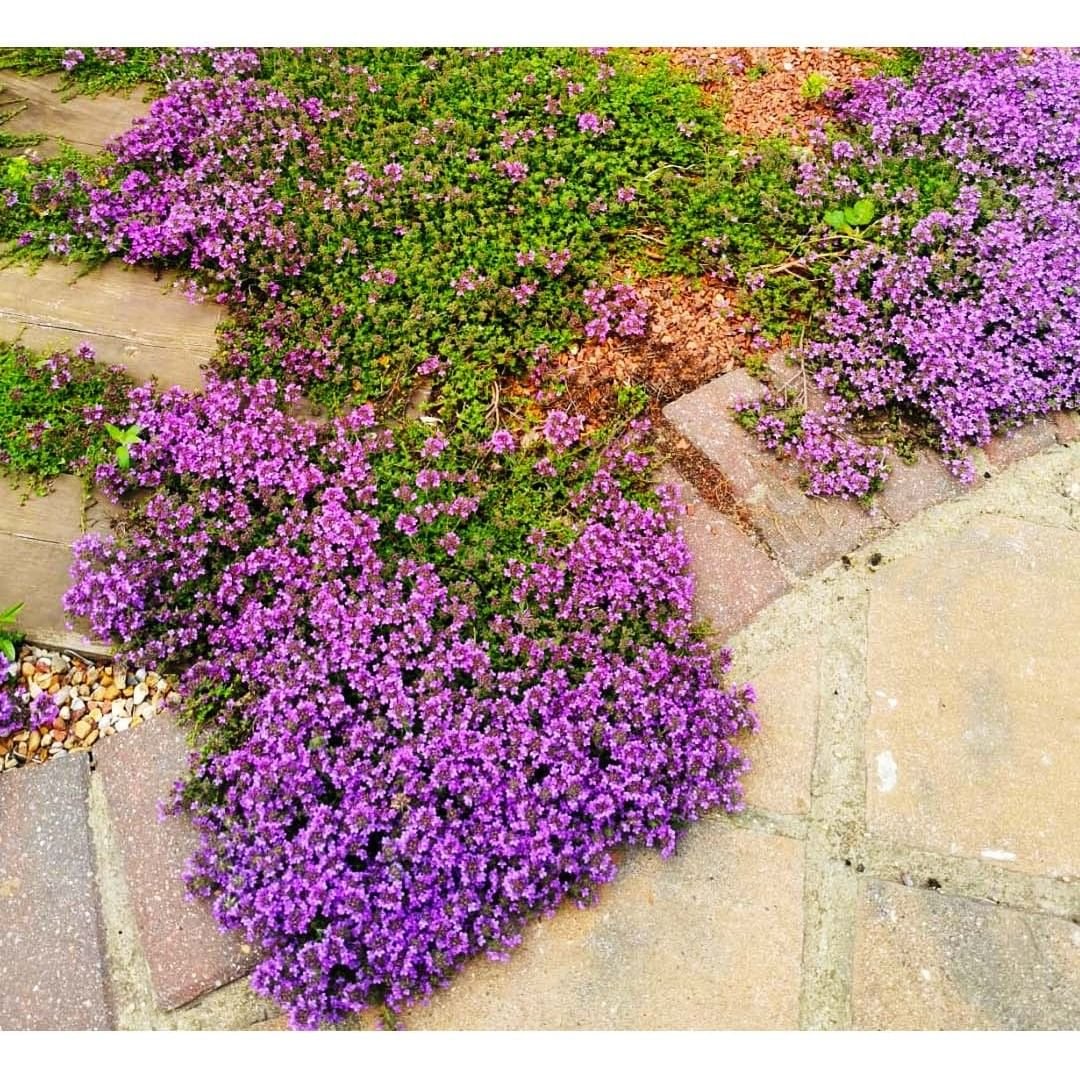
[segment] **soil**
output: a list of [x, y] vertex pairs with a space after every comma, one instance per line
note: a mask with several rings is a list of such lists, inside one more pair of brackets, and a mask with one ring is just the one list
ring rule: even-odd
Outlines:
[[692, 47], [648, 51], [662, 52], [678, 64], [692, 71], [706, 93], [715, 98], [724, 111], [728, 127], [737, 133], [752, 136], [785, 136], [799, 143], [806, 143], [808, 132], [830, 116], [823, 99], [809, 100], [803, 91], [809, 77], [815, 74], [824, 76], [827, 91], [842, 90], [873, 71], [875, 57], [884, 58], [894, 55], [891, 49], [852, 50], [832, 48], [720, 48]]
[[[593, 426], [605, 423], [620, 411], [616, 395], [621, 387], [634, 386], [645, 390], [659, 457], [672, 463], [709, 505], [733, 518], [746, 531], [752, 533], [749, 516], [738, 504], [723, 474], [663, 419], [662, 406], [738, 366], [755, 353], [753, 321], [739, 311], [737, 288], [706, 277], [696, 279], [664, 277], [638, 283], [635, 288], [650, 306], [648, 334], [641, 340], [613, 338], [604, 343], [588, 343], [556, 359], [555, 372], [565, 386], [565, 404], [586, 415]], [[716, 100], [732, 130], [748, 137], [782, 136], [805, 144], [809, 131], [830, 116], [823, 100], [809, 100], [803, 90], [811, 73], [824, 75], [828, 91], [840, 91], [871, 72], [874, 56], [888, 57], [892, 49], [860, 50], [857, 57], [847, 50], [823, 48], [689, 48], [641, 49], [642, 54], [663, 54], [694, 73], [696, 81]]]

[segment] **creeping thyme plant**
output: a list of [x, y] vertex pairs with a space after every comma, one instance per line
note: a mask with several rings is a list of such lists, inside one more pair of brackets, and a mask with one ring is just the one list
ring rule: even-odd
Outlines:
[[95, 361], [93, 347], [85, 342], [72, 350], [40, 355], [17, 344], [0, 343], [0, 471], [16, 486], [43, 491], [53, 478], [63, 473], [88, 473], [109, 457], [109, 440], [103, 425], [127, 411], [127, 393], [130, 383], [122, 368], [105, 366]]
[[756, 286], [776, 305], [796, 291], [818, 305], [808, 340], [794, 358], [808, 369], [821, 398], [801, 418], [793, 417], [791, 395], [773, 395], [742, 410], [742, 416], [767, 445], [794, 456], [806, 469], [811, 494], [863, 497], [879, 489], [887, 473], [884, 452], [864, 439], [934, 443], [961, 481], [974, 478], [967, 448], [986, 444], [993, 433], [1051, 411], [1080, 406], [1080, 52], [1069, 49], [969, 51], [928, 49], [914, 74], [863, 80], [837, 102], [837, 117], [845, 130], [819, 133], [816, 156], [802, 166], [798, 191], [820, 218], [792, 258], [766, 268]]
[[823, 403], [810, 408], [777, 392], [741, 413], [766, 444], [803, 462], [811, 494], [867, 497], [887, 475], [880, 439], [937, 441], [961, 474], [963, 449], [1000, 426], [1077, 401], [1077, 54], [1066, 50], [908, 53], [846, 97], [826, 90], [837, 119], [807, 146], [737, 140], [688, 78], [659, 61], [602, 50], [56, 50], [0, 53], [0, 64], [62, 72], [70, 92], [142, 85], [158, 96], [149, 113], [97, 158], [13, 156], [0, 171], [0, 253], [9, 258], [121, 259], [184, 273], [190, 297], [226, 306], [219, 353], [203, 394], [135, 388], [117, 414], [97, 479], [115, 494], [141, 493], [115, 537], [79, 540], [68, 606], [133, 660], [182, 672], [183, 714], [200, 747], [176, 800], [202, 831], [189, 885], [261, 950], [253, 984], [310, 1027], [380, 1004], [395, 1012], [439, 987], [469, 955], [511, 949], [529, 915], [590, 898], [614, 873], [613, 849], [631, 843], [673, 851], [679, 826], [713, 807], [737, 809], [743, 760], [730, 739], [754, 723], [751, 690], [721, 683], [726, 654], [714, 658], [690, 624], [691, 579], [671, 493], [650, 488], [648, 426], [639, 414], [590, 425], [561, 397], [554, 357], [582, 340], [641, 339], [650, 314], [634, 282], [647, 273], [707, 274], [739, 284], [766, 348], [787, 338]]
[[[711, 808], [738, 809], [744, 762], [731, 737], [755, 724], [750, 688], [723, 686], [727, 656], [714, 654], [691, 625], [692, 579], [671, 493], [651, 489], [647, 422], [630, 414], [597, 428], [562, 401], [548, 361], [577, 340], [643, 336], [649, 315], [633, 275], [707, 159], [736, 175], [735, 144], [689, 80], [665, 67], [583, 50], [69, 50], [23, 51], [0, 59], [30, 70], [64, 69], [73, 91], [147, 82], [161, 96], [101, 157], [9, 165], [3, 233], [8, 257], [118, 258], [186, 273], [189, 296], [228, 308], [215, 370], [201, 394], [137, 388], [109, 423], [124, 452], [98, 466], [97, 479], [116, 496], [139, 493], [115, 537], [79, 540], [67, 606], [136, 662], [167, 664], [182, 674], [183, 712], [200, 748], [175, 802], [198, 822], [203, 841], [188, 878], [226, 927], [242, 931], [261, 951], [253, 985], [285, 1005], [295, 1025], [316, 1026], [378, 1004], [394, 1012], [430, 993], [472, 954], [510, 950], [528, 917], [571, 897], [585, 903], [615, 874], [614, 849], [636, 843], [673, 852], [679, 827]], [[671, 258], [693, 260], [700, 245], [688, 232], [671, 240]], [[305, 420], [301, 393], [328, 417]]]

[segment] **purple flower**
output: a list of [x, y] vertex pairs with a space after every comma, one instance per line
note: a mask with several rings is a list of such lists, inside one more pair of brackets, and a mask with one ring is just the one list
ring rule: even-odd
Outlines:
[[503, 454], [512, 452], [516, 447], [516, 441], [512, 433], [505, 429], [500, 429], [495, 430], [490, 437], [487, 444], [492, 451], [498, 454]]

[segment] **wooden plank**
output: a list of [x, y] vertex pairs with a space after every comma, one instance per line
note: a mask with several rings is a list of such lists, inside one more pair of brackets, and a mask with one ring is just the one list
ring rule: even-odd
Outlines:
[[[0, 101], [25, 103], [25, 107], [5, 124], [5, 130], [15, 134], [28, 133], [41, 133], [68, 141], [78, 149], [91, 153], [100, 151], [105, 144], [131, 127], [133, 121], [149, 111], [151, 103], [142, 100], [147, 88], [137, 86], [130, 95], [103, 93], [94, 97], [76, 96], [64, 101], [57, 91], [60, 81], [60, 75], [27, 77], [3, 71], [0, 75]], [[56, 142], [52, 140], [35, 148], [44, 156], [55, 151]]]
[[[77, 477], [65, 475], [55, 479], [47, 497], [16, 491], [6, 481], [0, 480], [0, 532], [19, 537], [64, 544], [69, 544], [80, 535], [84, 495], [82, 482]], [[0, 608], [6, 606], [0, 599]]]
[[86, 274], [78, 267], [48, 260], [35, 271], [18, 265], [0, 269], [0, 340], [17, 340], [37, 351], [71, 347], [88, 340], [104, 363], [122, 363], [138, 382], [156, 375], [162, 387], [177, 385], [194, 390], [202, 386], [201, 366], [207, 363], [216, 349], [216, 328], [223, 310], [213, 302], [191, 303], [172, 287], [176, 275], [167, 275], [158, 280], [150, 270], [127, 267], [116, 259]]
[[110, 652], [110, 646], [68, 629], [62, 606], [62, 597], [70, 583], [71, 550], [67, 544], [58, 543], [0, 533], [0, 606], [21, 602], [25, 605], [18, 616], [18, 628], [32, 642], [44, 646], [98, 654]]

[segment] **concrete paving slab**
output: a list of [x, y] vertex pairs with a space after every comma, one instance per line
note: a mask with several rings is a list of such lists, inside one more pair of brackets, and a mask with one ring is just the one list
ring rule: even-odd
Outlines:
[[935, 892], [872, 880], [861, 882], [858, 904], [853, 989], [853, 1021], [856, 1028], [903, 1030], [1074, 1030], [1080, 1027], [1080, 927], [1071, 922]]
[[1023, 871], [1053, 876], [1080, 874], [1080, 774], [1076, 757], [1080, 739], [1080, 665], [1076, 664], [1080, 629], [1080, 533], [1025, 523], [1003, 515], [978, 517], [954, 536], [942, 536], [916, 553], [880, 567], [873, 583], [870, 606], [867, 684], [869, 696], [865, 751], [868, 826], [874, 835], [921, 848], [983, 859]]
[[476, 959], [427, 1006], [411, 1010], [404, 1020], [405, 1027], [440, 1029], [735, 1029], [793, 1028], [798, 1025], [802, 934], [803, 847], [799, 841], [726, 827], [721, 820], [710, 818], [689, 826], [677, 855], [666, 862], [653, 853], [635, 853], [627, 858], [618, 879], [604, 890], [598, 905], [583, 910], [566, 905], [552, 918], [529, 927], [522, 946], [504, 963]]

